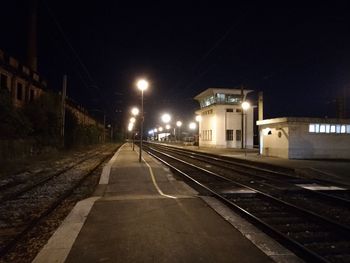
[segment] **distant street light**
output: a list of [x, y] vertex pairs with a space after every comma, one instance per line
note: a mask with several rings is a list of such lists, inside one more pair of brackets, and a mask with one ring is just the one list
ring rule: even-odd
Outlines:
[[195, 119], [197, 122], [201, 122], [202, 118], [200, 115], [197, 115], [195, 118]]
[[130, 123], [135, 123], [136, 121], [135, 117], [131, 117], [130, 119]]
[[168, 131], [171, 127], [168, 123], [165, 127]]
[[137, 116], [139, 113], [139, 109], [137, 107], [133, 107], [135, 108], [132, 108], [131, 112], [133, 116]]
[[244, 143], [245, 153], [245, 157], [247, 154], [247, 111], [250, 107], [250, 103], [246, 101], [245, 101], [241, 104], [245, 117], [244, 134]]
[[166, 113], [162, 115], [161, 120], [162, 118], [163, 123], [167, 123], [166, 124], [170, 122], [171, 118], [171, 116], [167, 113]]
[[143, 79], [142, 79], [137, 82], [137, 87], [141, 92], [141, 124], [140, 141], [140, 145], [139, 158], [139, 162], [141, 162], [142, 154], [142, 149], [143, 131], [144, 114], [143, 107], [143, 92], [147, 89], [149, 85], [147, 81]]
[[195, 130], [197, 126], [195, 122], [191, 122], [189, 125], [189, 129], [194, 130]]

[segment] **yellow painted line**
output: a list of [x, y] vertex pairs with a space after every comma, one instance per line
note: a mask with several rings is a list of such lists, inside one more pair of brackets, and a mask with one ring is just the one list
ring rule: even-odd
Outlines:
[[[148, 167], [149, 169], [149, 171], [153, 184], [160, 195], [168, 198], [177, 199], [177, 197], [175, 196], [164, 194], [158, 185], [155, 178], [153, 171], [151, 167], [146, 160], [142, 157], [142, 159]], [[135, 152], [137, 154], [138, 154], [136, 150]]]
[[142, 159], [148, 167], [149, 169], [149, 170], [152, 180], [153, 184], [157, 190], [159, 194], [165, 197], [170, 198], [177, 199], [177, 197], [170, 195], [164, 194], [160, 188], [159, 187], [155, 179], [155, 177], [153, 171], [151, 167], [143, 157], [142, 158]]

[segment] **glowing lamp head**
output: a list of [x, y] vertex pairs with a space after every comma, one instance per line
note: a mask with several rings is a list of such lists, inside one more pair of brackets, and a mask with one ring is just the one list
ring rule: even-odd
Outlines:
[[158, 129], [156, 128], [153, 130], [156, 134], [158, 131]]
[[171, 119], [171, 117], [168, 113], [164, 113], [166, 114], [163, 114], [161, 118], [164, 123], [169, 123]]
[[160, 126], [158, 129], [159, 132], [162, 132], [163, 130], [162, 126], [161, 128]]
[[168, 131], [171, 127], [168, 123], [165, 127]]
[[195, 130], [197, 126], [195, 122], [191, 122], [189, 125], [189, 129], [194, 130]]
[[147, 89], [149, 85], [147, 81], [143, 79], [139, 79], [141, 80], [138, 80], [137, 84], [137, 88], [142, 91], [146, 90]]
[[202, 117], [199, 115], [197, 115], [195, 119], [198, 123], [199, 122], [202, 120]]
[[177, 121], [176, 123], [177, 127], [181, 127], [182, 126], [182, 122], [181, 121]]
[[245, 111], [249, 109], [250, 107], [250, 103], [246, 101], [244, 101], [241, 105], [243, 110]]
[[132, 131], [133, 129], [133, 123], [129, 123], [128, 126], [128, 131]]
[[134, 107], [134, 109], [133, 107], [131, 111], [132, 115], [137, 116], [139, 113], [139, 109], [136, 107]]
[[131, 117], [130, 119], [130, 123], [135, 123], [136, 120], [135, 117]]

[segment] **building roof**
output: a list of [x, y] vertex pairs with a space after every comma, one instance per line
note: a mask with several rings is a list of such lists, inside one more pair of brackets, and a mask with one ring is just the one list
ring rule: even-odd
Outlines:
[[[229, 94], [237, 94], [237, 95], [241, 94], [241, 89], [239, 88], [229, 88], [231, 89], [225, 88], [208, 88], [199, 94], [194, 97], [195, 100], [199, 100], [208, 96], [213, 95], [216, 93]], [[243, 89], [244, 96], [253, 91], [254, 90], [249, 90]]]
[[258, 126], [265, 125], [281, 123], [292, 123], [290, 122], [299, 123], [316, 123], [343, 124], [350, 124], [350, 119], [346, 119], [328, 118], [318, 118], [300, 117], [280, 117], [282, 118], [277, 118], [261, 120], [256, 122]]

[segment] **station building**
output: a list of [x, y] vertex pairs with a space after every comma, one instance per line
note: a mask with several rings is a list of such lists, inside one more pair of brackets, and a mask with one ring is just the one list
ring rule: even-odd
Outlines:
[[260, 154], [264, 156], [277, 157], [292, 159], [350, 159], [350, 119], [338, 119], [306, 118], [285, 117], [256, 121], [259, 127], [260, 139]]
[[241, 104], [245, 101], [248, 93], [252, 92], [252, 90], [233, 89], [209, 88], [196, 96], [194, 99], [198, 101], [200, 105], [200, 109], [196, 111], [196, 114], [201, 116], [201, 120], [199, 123], [199, 145], [204, 147], [225, 148], [253, 148], [253, 108], [251, 107], [247, 110], [243, 112]]

